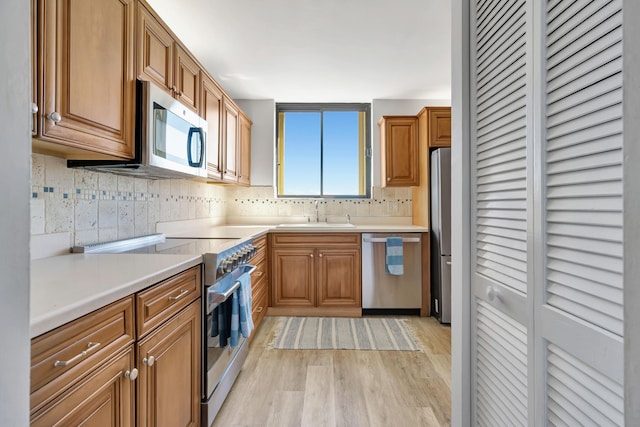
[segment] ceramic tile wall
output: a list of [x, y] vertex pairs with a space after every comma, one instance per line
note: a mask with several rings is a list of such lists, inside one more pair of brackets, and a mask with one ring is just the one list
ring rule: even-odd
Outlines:
[[[232, 222], [234, 217], [258, 217], [262, 216], [273, 217], [315, 217], [315, 199], [279, 199], [274, 196], [274, 187], [267, 187], [228, 187], [226, 195], [228, 203], [227, 208], [227, 221]], [[348, 214], [353, 219], [360, 217], [411, 217], [412, 211], [412, 193], [410, 188], [387, 188], [373, 187], [372, 199], [319, 199], [319, 215], [322, 221], [327, 216], [337, 221]]]
[[64, 159], [37, 154], [32, 154], [31, 235], [69, 232], [71, 246], [106, 241], [154, 233], [156, 222], [165, 221], [218, 217], [224, 217], [226, 208], [224, 187], [187, 180], [150, 180], [88, 171], [80, 169], [68, 169]]
[[[259, 217], [315, 217], [314, 199], [275, 199], [273, 187], [239, 187], [212, 185], [190, 180], [151, 180], [66, 168], [66, 160], [44, 155], [32, 154], [31, 234], [36, 235], [66, 232], [70, 235], [70, 246], [101, 242], [153, 233], [157, 222], [206, 218], [226, 218], [227, 223], [233, 223], [235, 219], [254, 219], [259, 223]], [[320, 199], [319, 214], [323, 221], [327, 216], [337, 221], [348, 214], [356, 222], [358, 217], [411, 217], [411, 189], [373, 187], [373, 199]]]

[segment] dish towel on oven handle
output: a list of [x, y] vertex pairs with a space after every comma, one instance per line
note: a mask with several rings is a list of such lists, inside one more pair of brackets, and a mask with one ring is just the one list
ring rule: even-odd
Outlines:
[[403, 264], [403, 241], [402, 237], [386, 237], [386, 273], [393, 275], [403, 275], [404, 271]]
[[251, 279], [250, 274], [244, 272], [238, 279], [240, 285], [237, 292], [233, 293], [232, 302], [231, 331], [230, 340], [231, 338], [231, 347], [237, 347], [240, 333], [246, 338], [249, 337], [254, 327], [252, 319], [252, 308]]
[[218, 337], [220, 347], [226, 347], [231, 333], [232, 313], [232, 299], [229, 299], [219, 304], [213, 311], [212, 314], [211, 337]]

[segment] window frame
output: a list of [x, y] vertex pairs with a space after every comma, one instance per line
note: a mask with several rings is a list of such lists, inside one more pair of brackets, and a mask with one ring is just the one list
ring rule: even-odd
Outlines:
[[[371, 187], [371, 161], [372, 157], [371, 142], [371, 103], [276, 103], [276, 136], [275, 140], [276, 150], [275, 156], [276, 164], [276, 198], [303, 198], [326, 199], [370, 199], [372, 190]], [[322, 194], [324, 189], [323, 174], [324, 167], [323, 150], [324, 143], [323, 138], [323, 126], [324, 112], [333, 112], [336, 111], [352, 111], [363, 112], [365, 117], [364, 129], [365, 133], [364, 138], [363, 157], [359, 158], [359, 162], [364, 162], [363, 169], [364, 167], [364, 177], [364, 194], [344, 195], [328, 195]], [[287, 112], [299, 112], [320, 113], [320, 195], [294, 195], [280, 194], [280, 187], [284, 178], [283, 165], [281, 161], [283, 154], [280, 150], [281, 138], [285, 135], [281, 135], [279, 114]]]

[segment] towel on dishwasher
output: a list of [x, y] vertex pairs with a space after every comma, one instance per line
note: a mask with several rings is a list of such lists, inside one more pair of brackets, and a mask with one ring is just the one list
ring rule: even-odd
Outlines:
[[238, 279], [240, 285], [237, 291], [233, 295], [232, 299], [231, 332], [231, 347], [235, 347], [238, 345], [239, 333], [241, 333], [245, 338], [249, 337], [254, 327], [252, 317], [251, 276], [247, 273], [243, 273]]
[[404, 271], [403, 264], [403, 241], [402, 237], [387, 237], [386, 240], [386, 272], [391, 275], [403, 275]]

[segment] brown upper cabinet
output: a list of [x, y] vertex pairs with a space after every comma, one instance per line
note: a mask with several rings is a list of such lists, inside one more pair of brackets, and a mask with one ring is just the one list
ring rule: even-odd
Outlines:
[[200, 68], [194, 58], [184, 49], [180, 46], [171, 33], [143, 4], [138, 3], [137, 46], [138, 51], [137, 74], [139, 79], [151, 81], [165, 89], [185, 105], [198, 113], [200, 90]]
[[76, 2], [69, 0], [32, 0], [32, 75], [33, 151], [71, 159], [133, 159], [135, 139], [136, 78], [153, 82], [207, 120], [207, 150], [208, 176], [210, 180], [246, 185], [250, 185], [250, 166], [251, 122], [149, 6], [143, 0], [88, 0]]
[[238, 183], [239, 179], [239, 115], [239, 109], [226, 96], [223, 101], [223, 155], [224, 162], [223, 165], [223, 181], [230, 183]]
[[417, 139], [418, 121], [416, 116], [383, 116], [379, 121], [381, 140], [381, 162], [382, 170], [381, 185], [391, 187], [407, 187], [419, 185], [418, 143]]
[[201, 98], [200, 114], [207, 122], [207, 149], [206, 153], [208, 178], [214, 180], [221, 180], [223, 173], [222, 162], [223, 160], [222, 155], [223, 149], [221, 135], [222, 137], [222, 128], [223, 92], [216, 83], [203, 72], [201, 78]]
[[250, 171], [251, 137], [251, 131], [252, 121], [240, 110], [239, 133], [240, 155], [239, 161], [240, 159], [238, 182], [243, 185], [250, 186]]
[[451, 147], [451, 111], [450, 107], [425, 107], [419, 114], [419, 126], [421, 127], [426, 126], [427, 132], [428, 144], [429, 148], [446, 147]]
[[451, 112], [450, 107], [425, 107], [418, 114], [418, 137], [420, 177], [418, 185], [412, 188], [412, 223], [415, 225], [430, 227], [430, 149], [441, 147], [447, 147], [451, 145]]
[[133, 158], [134, 150], [135, 82], [134, 46], [135, 0], [116, 0], [112, 1], [96, 0], [77, 1], [65, 0], [37, 0], [33, 14], [37, 14], [37, 29], [34, 46], [37, 51], [35, 58], [37, 106], [38, 112], [34, 130], [37, 134], [33, 144], [34, 151], [70, 158]]

